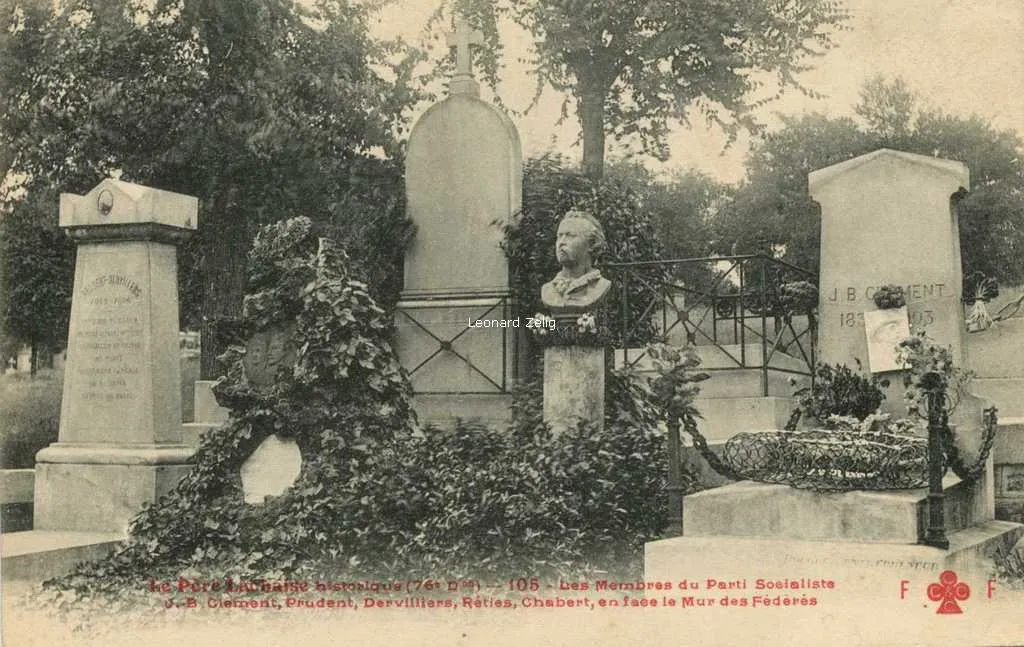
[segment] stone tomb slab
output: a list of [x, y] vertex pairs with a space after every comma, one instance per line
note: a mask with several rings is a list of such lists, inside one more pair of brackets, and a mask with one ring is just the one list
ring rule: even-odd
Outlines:
[[[60, 439], [64, 442], [114, 442], [145, 443], [177, 441], [180, 433], [180, 362], [177, 338], [176, 252], [173, 247], [146, 241], [119, 241], [110, 243], [80, 245], [78, 250], [66, 372], [65, 396], [62, 403]], [[173, 332], [173, 337], [165, 339], [160, 332]], [[172, 288], [175, 292], [172, 302], [167, 299]]]
[[521, 207], [522, 152], [518, 133], [509, 118], [499, 109], [470, 94], [456, 94], [431, 107], [417, 122], [410, 135], [406, 165], [408, 213], [417, 226], [416, 234], [405, 256], [404, 287], [406, 291], [433, 290], [492, 292], [508, 290], [508, 263], [500, 246], [503, 236], [502, 227]]
[[[927, 511], [927, 491], [923, 489], [824, 493], [782, 485], [742, 481], [687, 496], [684, 501], [684, 535], [689, 536], [738, 536], [789, 539], [851, 541], [869, 543], [893, 543], [916, 544], [925, 527]], [[993, 519], [991, 471], [987, 476], [969, 487], [951, 474], [944, 479], [946, 520], [949, 531], [960, 530]]]
[[405, 178], [408, 215], [417, 229], [404, 255], [403, 290], [396, 314], [396, 350], [417, 394], [504, 394], [517, 374], [515, 354], [522, 336], [494, 328], [467, 329], [467, 321], [488, 316], [492, 319], [508, 318], [509, 273], [507, 257], [501, 248], [505, 227], [522, 207], [522, 149], [518, 132], [509, 117], [499, 108], [480, 99], [478, 84], [474, 81], [470, 48], [482, 44], [481, 35], [462, 24], [449, 38], [456, 50], [456, 72], [449, 85], [449, 96], [428, 109], [415, 123], [409, 137]]
[[78, 242], [58, 442], [36, 454], [34, 527], [47, 530], [123, 531], [142, 506], [168, 492], [187, 471], [192, 449], [183, 444], [176, 246], [197, 228], [197, 198], [107, 179], [85, 196], [61, 194], [60, 224]]

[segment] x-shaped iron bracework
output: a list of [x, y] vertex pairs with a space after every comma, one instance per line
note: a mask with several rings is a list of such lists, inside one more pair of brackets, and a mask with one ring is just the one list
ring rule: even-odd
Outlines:
[[[507, 362], [505, 348], [507, 341], [507, 328], [502, 328], [502, 376], [500, 385], [469, 359], [454, 349], [454, 343], [472, 328], [467, 324], [475, 318], [470, 318], [463, 329], [449, 339], [443, 339], [417, 320], [407, 311], [407, 310], [403, 309], [401, 311], [407, 319], [435, 340], [439, 347], [409, 371], [410, 376], [444, 351], [450, 353], [458, 358], [496, 388], [498, 392], [504, 393], [506, 389], [505, 371]], [[506, 300], [502, 298], [495, 302], [485, 311], [479, 315], [475, 319], [484, 319], [497, 308], [506, 306]]]

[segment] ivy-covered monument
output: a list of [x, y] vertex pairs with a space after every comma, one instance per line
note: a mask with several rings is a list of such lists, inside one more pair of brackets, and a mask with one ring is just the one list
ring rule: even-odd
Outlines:
[[[657, 430], [658, 414], [642, 384], [615, 372], [610, 377], [605, 415], [555, 434], [543, 421], [540, 394], [526, 388], [514, 403], [511, 428], [496, 432], [471, 423], [446, 430], [415, 425], [409, 379], [388, 341], [392, 324], [361, 283], [351, 278], [347, 256], [335, 243], [319, 236], [309, 219], [297, 218], [263, 228], [249, 256], [248, 287], [241, 318], [223, 332], [234, 340], [222, 358], [227, 370], [214, 392], [230, 413], [228, 423], [206, 434], [189, 471], [174, 490], [141, 512], [132, 522], [128, 536], [111, 556], [47, 583], [42, 601], [71, 593], [85, 603], [95, 597], [160, 605], [165, 597], [137, 585], [139, 581], [276, 582], [426, 576], [487, 576], [493, 579], [526, 572], [555, 577], [618, 565], [637, 575], [639, 547], [666, 527], [664, 437]], [[261, 452], [277, 452], [277, 474], [260, 473]], [[297, 467], [287, 479], [280, 478], [290, 452], [297, 453]]]
[[[65, 580], [66, 585], [116, 589], [120, 580], [144, 573], [172, 578], [189, 569], [237, 577], [282, 573], [295, 569], [300, 559], [331, 569], [336, 554], [347, 565], [361, 554], [348, 549], [367, 526], [374, 511], [349, 509], [371, 486], [357, 477], [373, 470], [374, 463], [385, 459], [380, 448], [390, 439], [413, 432], [409, 382], [385, 337], [391, 323], [369, 295], [364, 284], [350, 278], [346, 254], [328, 239], [315, 236], [309, 219], [294, 219], [269, 226], [260, 233], [249, 256], [248, 289], [241, 318], [232, 329], [235, 342], [221, 358], [228, 370], [214, 390], [220, 402], [230, 409], [230, 420], [222, 428], [209, 432], [192, 460], [192, 468], [174, 490], [134, 519], [128, 537], [112, 557]], [[294, 443], [302, 459], [295, 483], [255, 505], [247, 504], [242, 479], [248, 460], [274, 436]]]

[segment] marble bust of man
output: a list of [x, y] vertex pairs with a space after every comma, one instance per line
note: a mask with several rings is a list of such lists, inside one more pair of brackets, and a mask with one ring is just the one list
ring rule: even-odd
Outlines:
[[605, 239], [603, 229], [598, 221], [589, 213], [573, 210], [565, 214], [559, 225], [556, 237], [555, 252], [561, 268], [558, 274], [541, 288], [541, 299], [544, 305], [551, 309], [553, 314], [581, 312], [588, 311], [607, 295], [611, 284], [593, 265], [594, 257], [605, 248]]

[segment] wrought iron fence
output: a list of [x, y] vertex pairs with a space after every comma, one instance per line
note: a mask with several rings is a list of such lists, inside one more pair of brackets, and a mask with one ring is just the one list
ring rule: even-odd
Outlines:
[[617, 285], [630, 287], [618, 290], [618, 331], [626, 365], [635, 365], [644, 357], [644, 351], [636, 349], [654, 338], [685, 344], [714, 346], [718, 355], [725, 358], [724, 365], [706, 370], [756, 368], [761, 370], [761, 395], [768, 396], [768, 375], [770, 371], [812, 376], [815, 363], [817, 330], [815, 277], [811, 272], [765, 255], [756, 254], [607, 264], [601, 268]]

